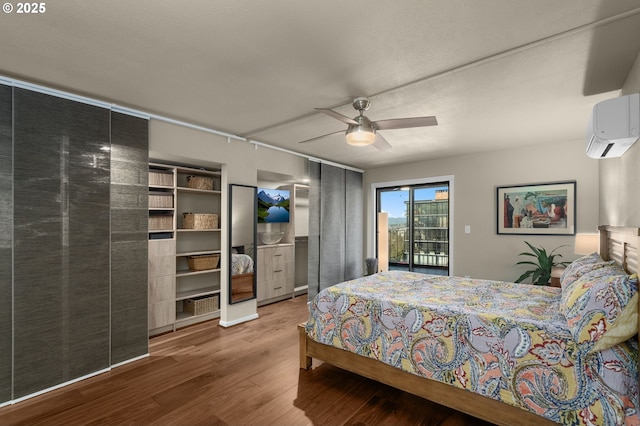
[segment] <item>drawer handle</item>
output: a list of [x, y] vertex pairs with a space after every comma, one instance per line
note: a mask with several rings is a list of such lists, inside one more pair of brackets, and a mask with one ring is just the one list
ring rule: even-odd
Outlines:
[[284, 271], [281, 269], [277, 269], [279, 270], [275, 270], [272, 272], [280, 272]]
[[275, 254], [272, 256], [277, 257], [282, 256], [282, 254]]
[[277, 290], [282, 288], [282, 286], [278, 286], [280, 287], [274, 287], [274, 290]]

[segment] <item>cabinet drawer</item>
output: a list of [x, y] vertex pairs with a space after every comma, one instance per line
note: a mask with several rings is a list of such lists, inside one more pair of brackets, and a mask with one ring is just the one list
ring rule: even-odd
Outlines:
[[258, 252], [258, 301], [263, 300], [270, 299], [286, 295], [293, 292], [294, 282], [294, 248], [291, 244], [286, 246], [279, 246], [259, 247]]

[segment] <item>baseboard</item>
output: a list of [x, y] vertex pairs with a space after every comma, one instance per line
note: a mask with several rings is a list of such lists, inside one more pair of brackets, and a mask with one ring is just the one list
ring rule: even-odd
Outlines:
[[39, 391], [10, 401], [11, 404], [15, 404], [26, 400], [52, 391], [69, 385], [92, 377], [102, 374], [111, 370], [111, 368], [106, 368], [74, 379]]
[[0, 407], [11, 405], [22, 402], [31, 398], [36, 397], [41, 395], [78, 382], [87, 379], [110, 371], [113, 369], [123, 365], [149, 357], [149, 353], [143, 355], [123, 361], [119, 363], [115, 364], [108, 368], [103, 369], [74, 379], [36, 392], [16, 399], [0, 403]]
[[116, 368], [130, 363], [136, 361], [147, 358], [149, 357], [149, 353], [148, 353], [141, 355], [112, 365], [111, 368]]
[[251, 315], [231, 321], [225, 321], [221, 320], [219, 321], [219, 325], [226, 328], [226, 327], [230, 327], [235, 325], [259, 318], [259, 315], [256, 313]]

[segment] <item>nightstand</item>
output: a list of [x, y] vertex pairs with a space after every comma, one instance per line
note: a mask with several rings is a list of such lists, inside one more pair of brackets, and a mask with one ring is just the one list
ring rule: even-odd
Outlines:
[[554, 266], [551, 271], [551, 281], [550, 286], [555, 287], [561, 287], [560, 280], [560, 278], [565, 268], [562, 266]]

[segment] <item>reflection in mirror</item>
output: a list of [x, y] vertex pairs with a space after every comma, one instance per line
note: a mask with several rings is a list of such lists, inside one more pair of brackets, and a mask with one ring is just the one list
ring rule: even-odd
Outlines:
[[243, 185], [229, 184], [229, 191], [229, 240], [230, 244], [229, 269], [229, 303], [232, 304], [256, 298], [256, 272], [255, 267], [256, 263], [257, 209], [257, 200], [256, 187]]

